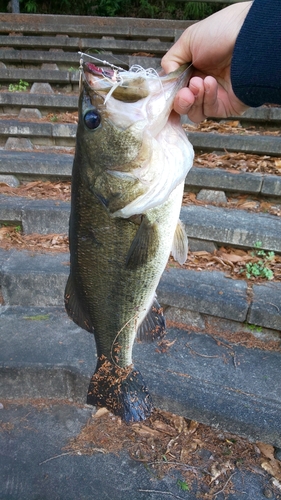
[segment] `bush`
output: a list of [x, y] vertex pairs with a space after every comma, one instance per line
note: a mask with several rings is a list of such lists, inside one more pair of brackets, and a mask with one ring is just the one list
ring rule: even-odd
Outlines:
[[[162, 0], [81, 0], [78, 3], [77, 0], [20, 0], [20, 11], [24, 13], [61, 14], [74, 15], [88, 15], [109, 16], [132, 17], [164, 18], [169, 19], [183, 19], [198, 20], [204, 18], [225, 6], [219, 3], [195, 2], [180, 2], [177, 0], [169, 0], [167, 3]], [[0, 9], [3, 13], [7, 11], [7, 1], [0, 0]]]

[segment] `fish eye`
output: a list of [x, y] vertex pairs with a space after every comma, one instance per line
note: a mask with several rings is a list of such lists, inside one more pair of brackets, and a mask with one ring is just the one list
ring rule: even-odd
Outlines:
[[101, 122], [101, 117], [99, 113], [94, 109], [87, 111], [84, 116], [84, 122], [87, 127], [88, 128], [92, 130], [98, 128]]

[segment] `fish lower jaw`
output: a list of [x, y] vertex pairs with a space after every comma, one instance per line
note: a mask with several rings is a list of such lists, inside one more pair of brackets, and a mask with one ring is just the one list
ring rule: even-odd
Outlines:
[[126, 422], [135, 422], [144, 420], [150, 416], [153, 408], [151, 398], [140, 372], [131, 365], [125, 368], [121, 368], [113, 364], [105, 358], [98, 366], [90, 382], [87, 398], [87, 404], [100, 407], [105, 407]]

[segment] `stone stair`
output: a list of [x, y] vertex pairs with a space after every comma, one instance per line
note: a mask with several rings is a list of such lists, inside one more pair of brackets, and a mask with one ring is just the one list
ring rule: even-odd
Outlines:
[[[0, 80], [3, 90], [0, 94], [0, 175], [14, 175], [19, 181], [36, 180], [70, 180], [77, 124], [59, 122], [60, 113], [77, 111], [79, 72], [68, 67], [80, 64], [77, 51], [91, 47], [106, 53], [103, 57], [122, 66], [135, 63], [157, 67], [163, 54], [188, 23], [180, 22], [174, 29], [173, 22], [105, 19], [80, 19], [79, 23], [68, 16], [0, 15]], [[179, 353], [190, 339], [199, 350], [210, 343], [213, 334], [218, 338], [226, 332], [258, 337], [265, 344], [272, 341], [280, 342], [281, 320], [281, 282], [267, 282], [252, 286], [245, 280], [228, 279], [222, 271], [197, 271], [169, 268], [164, 273], [157, 292], [171, 329], [173, 339], [179, 337], [181, 347], [175, 348], [169, 362], [169, 355], [158, 363], [147, 346], [150, 384], [155, 386], [155, 401], [162, 407], [244, 435], [270, 441], [276, 446], [281, 446], [278, 430], [281, 401], [276, 368], [281, 354], [256, 348], [242, 351], [248, 367], [238, 375], [246, 381], [252, 372], [259, 382], [247, 390], [246, 384], [223, 382], [226, 372], [222, 362], [219, 368], [208, 363], [211, 356], [206, 350], [204, 363], [198, 356], [196, 368], [192, 354], [185, 348], [185, 358], [179, 361]], [[50, 369], [55, 380], [60, 366], [67, 375], [62, 385], [61, 397], [72, 395], [76, 399], [91, 370], [80, 369], [74, 343], [68, 346], [67, 335], [78, 330], [63, 314], [63, 294], [69, 268], [69, 253], [42, 253], [0, 249], [0, 287], [2, 298], [0, 317], [2, 339], [8, 338], [11, 327], [20, 331], [23, 317], [52, 316], [52, 324], [40, 320], [30, 338], [30, 330], [23, 328], [20, 348], [23, 354], [30, 341], [36, 344], [34, 359], [17, 356], [17, 335], [12, 335], [8, 351], [15, 350], [15, 358], [10, 363], [2, 357], [0, 373], [18, 398], [26, 391], [36, 397], [46, 369]], [[220, 206], [206, 200], [202, 206], [192, 205], [183, 206], [181, 214], [189, 238], [191, 251], [226, 245], [248, 249], [261, 240], [263, 249], [281, 253], [281, 221], [279, 217], [265, 213], [257, 213]], [[186, 190], [197, 194], [203, 190], [248, 196], [281, 204], [281, 176], [244, 172], [234, 173], [221, 168], [212, 169], [199, 167], [196, 163], [186, 178]], [[20, 225], [25, 234], [67, 233], [70, 203], [57, 200], [37, 200], [0, 194], [0, 223]], [[226, 150], [281, 157], [281, 137], [274, 135], [235, 135], [189, 131], [188, 136], [197, 153], [213, 151], [220, 155]], [[269, 130], [279, 128], [281, 121], [281, 108], [262, 107], [248, 112], [240, 119], [242, 124], [255, 124]], [[76, 362], [61, 363], [58, 345], [50, 347], [50, 356], [42, 359], [39, 342], [52, 332], [51, 338], [56, 337], [56, 313], [59, 318], [60, 342], [67, 343], [69, 360], [72, 353]], [[259, 368], [262, 358], [267, 359], [272, 385], [261, 390], [262, 378]], [[31, 84], [27, 92], [9, 92], [7, 86], [21, 79]], [[234, 360], [230, 377], [236, 377], [240, 369]], [[188, 391], [182, 390], [182, 374], [189, 380]], [[194, 375], [184, 369], [184, 359], [194, 368]], [[153, 53], [156, 57], [135, 56], [136, 51]], [[262, 410], [258, 416], [247, 409], [259, 405]], [[162, 375], [168, 371], [172, 375], [168, 387]], [[47, 113], [55, 115], [59, 121], [46, 122]], [[224, 340], [227, 349], [240, 349], [228, 340]], [[139, 346], [137, 357], [140, 364], [144, 364]], [[87, 338], [85, 352], [89, 352], [88, 333], [83, 333]], [[221, 398], [215, 409], [214, 394]], [[239, 411], [234, 410], [232, 404], [234, 400]], [[215, 351], [214, 357], [224, 357]], [[38, 331], [38, 345], [34, 340]]]

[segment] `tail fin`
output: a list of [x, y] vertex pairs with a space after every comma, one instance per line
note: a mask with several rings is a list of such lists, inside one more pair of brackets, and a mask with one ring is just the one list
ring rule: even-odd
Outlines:
[[87, 404], [98, 406], [104, 406], [115, 414], [120, 416], [126, 423], [140, 421], [144, 420], [150, 416], [153, 407], [150, 396], [142, 377], [141, 373], [130, 366], [126, 368], [121, 368], [114, 365], [104, 357], [99, 363], [97, 369], [90, 382], [87, 398]]

